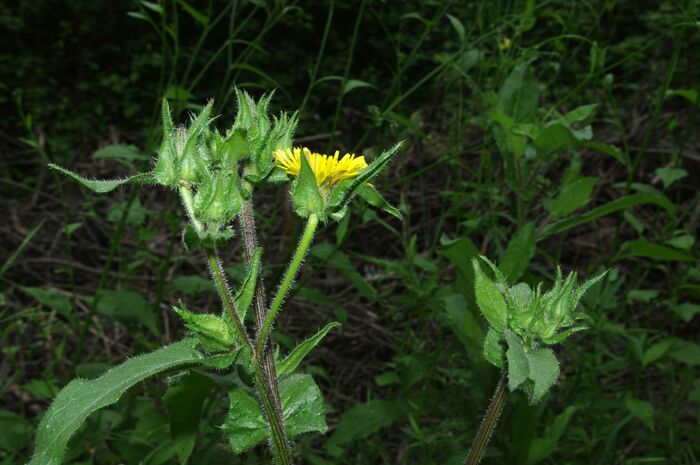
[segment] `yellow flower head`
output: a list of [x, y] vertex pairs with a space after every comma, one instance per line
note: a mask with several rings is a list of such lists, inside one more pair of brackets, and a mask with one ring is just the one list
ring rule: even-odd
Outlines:
[[330, 190], [345, 180], [353, 178], [359, 174], [361, 170], [368, 166], [365, 160], [364, 156], [357, 156], [353, 154], [344, 154], [341, 159], [337, 150], [333, 156], [311, 152], [307, 147], [302, 148], [294, 148], [278, 149], [273, 153], [278, 166], [282, 168], [287, 173], [294, 176], [298, 176], [301, 169], [301, 155], [304, 154], [315, 176], [318, 186]]

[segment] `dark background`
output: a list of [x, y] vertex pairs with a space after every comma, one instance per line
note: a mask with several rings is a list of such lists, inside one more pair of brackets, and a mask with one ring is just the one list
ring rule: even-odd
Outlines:
[[[311, 356], [304, 369], [316, 376], [329, 406], [330, 435], [302, 437], [297, 448], [303, 463], [460, 464], [499, 375], [480, 355], [485, 323], [464, 291], [464, 253], [471, 245], [498, 262], [518, 228], [531, 220], [540, 232], [553, 221], [547, 211], [571, 162], [596, 181], [589, 200], [569, 216], [578, 216], [626, 195], [664, 195], [674, 208], [647, 203], [619, 210], [541, 239], [522, 280], [550, 284], [557, 263], [586, 277], [608, 268], [612, 271], [583, 301], [591, 329], [570, 339], [557, 350], [562, 366], [562, 378], [542, 404], [531, 408], [521, 394], [511, 394], [484, 463], [688, 464], [700, 462], [698, 307], [700, 277], [695, 240], [700, 217], [698, 129], [698, 10], [693, 1], [454, 1], [143, 2], [47, 1], [9, 1], [0, 5], [0, 198], [3, 220], [0, 224], [0, 464], [23, 463], [31, 454], [33, 430], [56, 391], [75, 376], [91, 377], [131, 356], [180, 338], [185, 332], [170, 308], [180, 298], [201, 312], [218, 307], [201, 254], [187, 255], [180, 242], [183, 219], [173, 191], [127, 186], [107, 196], [94, 195], [46, 168], [50, 161], [95, 178], [113, 178], [149, 168], [160, 137], [159, 104], [168, 95], [179, 122], [213, 97], [220, 128], [229, 126], [235, 113], [234, 84], [257, 96], [276, 88], [273, 111], [301, 109], [297, 139], [316, 150], [341, 149], [373, 156], [401, 138], [409, 143], [375, 184], [405, 214], [402, 222], [357, 203], [343, 238], [332, 223], [321, 232], [274, 335], [286, 349], [332, 320], [344, 323]], [[530, 62], [539, 92], [535, 120], [540, 124], [583, 105], [598, 104], [582, 128], [590, 123], [593, 140], [619, 148], [619, 159], [588, 147], [568, 148], [539, 161], [531, 185], [517, 189], [508, 181], [503, 154], [496, 145], [490, 111], [508, 74], [522, 62]], [[174, 463], [162, 397], [166, 383], [150, 382], [88, 421], [71, 445], [71, 463]], [[273, 287], [301, 229], [282, 187], [262, 191], [256, 200], [268, 287]], [[236, 459], [218, 426], [226, 412], [225, 392], [207, 404], [192, 463], [265, 463], [263, 448]], [[240, 248], [235, 239], [224, 252], [232, 277], [240, 276]]]

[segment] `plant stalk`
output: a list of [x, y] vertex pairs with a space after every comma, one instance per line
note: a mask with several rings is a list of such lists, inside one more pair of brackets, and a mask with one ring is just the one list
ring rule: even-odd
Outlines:
[[507, 392], [506, 385], [506, 374], [504, 372], [500, 379], [483, 420], [473, 442], [468, 456], [463, 465], [477, 465], [480, 461], [487, 444], [494, 430], [503, 408], [505, 401]]
[[[263, 369], [263, 377], [272, 397], [272, 406], [278, 418], [284, 419], [283, 414], [274, 357], [266, 341], [263, 352], [255, 355], [256, 362], [259, 361]], [[257, 239], [253, 203], [252, 199], [243, 202], [238, 218], [244, 246], [246, 262], [250, 263], [257, 247]], [[260, 274], [256, 283], [254, 304], [256, 333], [259, 333], [265, 321], [267, 304], [267, 298], [262, 274]], [[282, 436], [287, 437], [282, 420]]]
[[293, 281], [313, 239], [314, 234], [318, 223], [318, 217], [312, 213], [308, 218], [302, 237], [299, 243], [271, 305], [266, 315], [264, 323], [257, 336], [256, 347], [256, 353], [262, 353], [268, 334], [276, 316]]
[[[264, 365], [255, 360], [255, 371], [256, 387], [267, 418], [272, 438], [272, 451], [277, 465], [292, 465], [292, 455], [286, 435], [281, 409], [275, 409], [275, 397], [266, 381]], [[230, 314], [240, 341], [247, 345], [255, 355], [253, 344], [246, 331], [236, 307], [235, 301], [230, 291], [224, 271], [216, 249], [207, 247], [206, 252], [212, 278], [222, 303]], [[202, 232], [203, 226], [194, 216], [193, 202], [191, 188], [187, 183], [180, 186], [180, 194], [188, 216], [194, 228], [198, 231]]]

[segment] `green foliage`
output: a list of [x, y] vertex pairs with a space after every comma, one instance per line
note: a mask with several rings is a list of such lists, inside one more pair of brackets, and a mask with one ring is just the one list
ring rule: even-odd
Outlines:
[[317, 346], [330, 330], [341, 327], [340, 323], [334, 322], [327, 325], [315, 334], [298, 345], [277, 364], [277, 371], [279, 376], [283, 376], [294, 371], [313, 348]]
[[202, 358], [194, 349], [195, 340], [187, 339], [147, 354], [141, 355], [128, 361], [93, 380], [75, 380], [71, 382], [59, 392], [38, 426], [34, 454], [30, 464], [35, 465], [50, 465], [63, 463], [68, 442], [71, 437], [90, 414], [104, 407], [117, 402], [123, 393], [135, 384], [161, 372], [197, 363]]
[[[294, 374], [282, 379], [280, 383], [280, 393], [284, 419], [290, 439], [305, 433], [312, 432], [326, 433], [327, 429], [325, 418], [325, 408], [321, 392], [310, 375]], [[228, 415], [222, 427], [234, 452], [241, 453], [264, 441], [270, 434], [267, 424], [259, 405], [255, 398], [245, 390], [240, 388], [229, 392], [229, 400], [230, 404]]]

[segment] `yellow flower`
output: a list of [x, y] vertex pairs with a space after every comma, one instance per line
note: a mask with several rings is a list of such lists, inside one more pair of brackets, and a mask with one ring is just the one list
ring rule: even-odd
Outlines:
[[278, 149], [273, 152], [278, 166], [282, 168], [287, 173], [294, 176], [298, 176], [301, 168], [301, 154], [304, 154], [315, 176], [318, 185], [323, 188], [332, 189], [343, 181], [356, 177], [362, 169], [368, 166], [365, 160], [364, 156], [357, 156], [353, 154], [345, 154], [341, 159], [337, 150], [333, 156], [311, 152], [307, 147], [299, 148], [294, 148]]
[[508, 37], [504, 37], [498, 46], [499, 50], [504, 51], [510, 48], [512, 44], [512, 40]]

